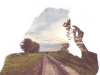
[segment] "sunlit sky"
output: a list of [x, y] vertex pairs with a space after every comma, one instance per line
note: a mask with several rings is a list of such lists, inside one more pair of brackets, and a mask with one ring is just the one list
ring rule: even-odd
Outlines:
[[63, 27], [64, 21], [65, 23], [68, 19], [69, 10], [65, 10], [60, 8], [61, 9], [49, 8], [51, 7], [47, 8], [39, 15], [39, 16], [35, 18], [31, 27], [27, 33], [25, 34], [25, 38], [29, 38], [36, 42], [38, 42], [40, 45], [40, 51], [46, 51], [53, 50], [51, 51], [60, 50], [61, 48], [61, 44], [66, 42], [67, 43], [68, 41], [66, 36], [66, 32], [67, 32], [65, 28]]
[[[61, 8], [69, 10], [69, 14], [68, 15], [69, 17], [72, 21], [72, 25], [76, 25], [85, 33], [84, 36], [83, 40], [85, 44], [89, 51], [90, 51], [94, 52], [98, 54], [98, 59], [100, 62], [100, 52], [99, 47], [100, 35], [99, 36], [100, 28], [100, 7], [99, 0], [58, 0], [40, 0], [15, 0], [0, 0], [0, 56], [1, 54], [0, 61], [0, 68], [1, 70], [6, 56], [12, 53], [22, 52], [19, 45], [24, 38], [26, 33], [29, 31], [32, 26], [33, 22], [35, 17], [37, 17], [48, 7], [56, 8], [57, 9]], [[99, 71], [97, 75], [100, 75]], [[64, 34], [60, 34], [62, 35]]]

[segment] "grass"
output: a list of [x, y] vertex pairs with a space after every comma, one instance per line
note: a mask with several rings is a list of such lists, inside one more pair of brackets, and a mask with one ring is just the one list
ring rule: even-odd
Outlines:
[[96, 74], [98, 70], [98, 65], [97, 58], [95, 54], [92, 54], [92, 57], [91, 54], [92, 53], [82, 53], [82, 58], [80, 58], [69, 53], [65, 52], [56, 52], [52, 53], [49, 53], [49, 55], [56, 59], [64, 64], [69, 66], [73, 69], [77, 71], [80, 75], [96, 75]]
[[34, 68], [34, 64], [35, 66], [36, 64], [40, 58], [43, 54], [44, 53], [25, 53], [20, 56], [16, 56], [16, 54], [12, 54], [6, 57], [4, 65], [1, 71], [0, 75], [25, 75], [25, 72], [26, 74], [29, 70]]

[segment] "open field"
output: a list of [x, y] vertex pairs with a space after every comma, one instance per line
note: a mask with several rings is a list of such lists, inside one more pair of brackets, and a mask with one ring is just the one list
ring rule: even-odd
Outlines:
[[[55, 74], [56, 75], [60, 75], [61, 72], [61, 74], [64, 72], [62, 72], [63, 70], [58, 66], [61, 66], [56, 64], [58, 63], [56, 63], [52, 60], [51, 62], [51, 58], [47, 57], [47, 55], [42, 55], [45, 53], [27, 53], [23, 54], [20, 56], [15, 55], [17, 54], [12, 54], [6, 57], [3, 69], [1, 71], [0, 75], [42, 75], [43, 73], [46, 74], [49, 72], [47, 71], [48, 69], [49, 71], [52, 70], [50, 73], [51, 74], [53, 70], [53, 74], [54, 72]], [[98, 65], [97, 58], [96, 54], [92, 53], [94, 54], [90, 53], [82, 53], [82, 58], [76, 57], [78, 56], [73, 56], [73, 55], [64, 51], [62, 52], [55, 52], [49, 53], [50, 56], [66, 65], [70, 67], [80, 74], [81, 75], [96, 75], [96, 74], [98, 70]], [[63, 75], [64, 75], [68, 74], [66, 73], [64, 74]], [[52, 69], [49, 68], [52, 67]], [[45, 73], [46, 71], [48, 72], [46, 73]], [[40, 59], [41, 57], [41, 61]], [[55, 68], [56, 66], [56, 70]]]
[[16, 56], [16, 54], [12, 54], [6, 57], [4, 65], [1, 71], [0, 75], [27, 75], [27, 71], [28, 72], [33, 69], [34, 69], [35, 64], [36, 65], [40, 58], [43, 54], [44, 53], [26, 53], [24, 54], [20, 55], [22, 56]]
[[78, 72], [79, 73], [81, 74], [79, 75], [96, 75], [96, 74], [98, 70], [98, 64], [96, 60], [94, 60], [87, 55], [83, 56], [85, 57], [80, 58], [76, 56], [73, 56], [72, 54], [65, 52], [55, 52], [53, 53], [49, 53], [50, 57], [51, 55], [52, 57], [66, 65], [67, 65]]

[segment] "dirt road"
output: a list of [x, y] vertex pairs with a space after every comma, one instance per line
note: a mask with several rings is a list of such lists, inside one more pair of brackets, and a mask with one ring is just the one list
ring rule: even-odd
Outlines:
[[41, 61], [40, 59], [39, 64], [38, 62], [36, 67], [35, 67], [33, 71], [34, 71], [34, 74], [32, 75], [79, 75], [76, 71], [69, 67], [54, 59], [47, 54], [45, 54], [41, 57]]

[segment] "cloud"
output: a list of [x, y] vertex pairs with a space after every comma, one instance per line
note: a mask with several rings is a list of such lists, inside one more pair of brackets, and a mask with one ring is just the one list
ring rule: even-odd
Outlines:
[[[60, 9], [48, 8], [44, 10], [39, 16], [34, 19], [33, 24], [29, 31], [25, 34], [25, 38], [29, 38], [33, 40], [34, 41], [38, 42], [40, 44], [41, 48], [40, 50], [44, 50], [42, 48], [42, 45], [44, 45], [46, 46], [43, 46], [45, 50], [45, 48], [47, 47], [48, 44], [49, 48], [51, 48], [51, 45], [50, 44], [54, 45], [63, 43], [64, 42], [69, 42], [65, 39], [67, 39], [66, 35], [66, 31], [67, 32], [63, 26], [63, 23], [66, 22], [67, 18], [68, 20], [68, 15], [69, 11], [68, 10]], [[54, 47], [55, 49], [53, 50], [57, 50], [59, 48], [55, 47]], [[63, 31], [65, 32], [62, 32]]]

